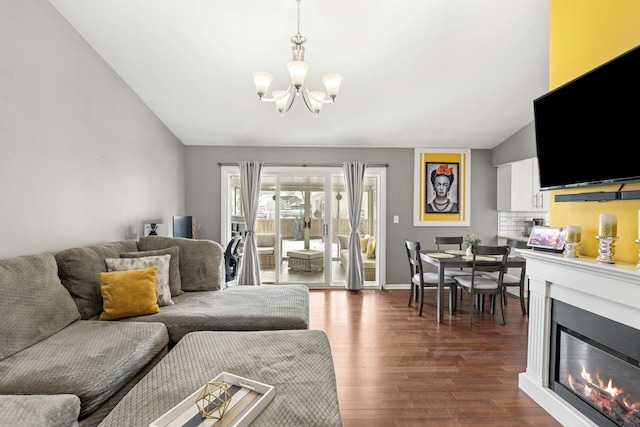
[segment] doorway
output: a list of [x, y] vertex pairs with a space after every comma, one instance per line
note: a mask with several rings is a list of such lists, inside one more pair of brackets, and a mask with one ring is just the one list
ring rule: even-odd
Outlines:
[[[300, 283], [316, 288], [344, 287], [346, 282], [347, 249], [343, 243], [350, 233], [350, 226], [342, 167], [270, 167], [264, 166], [262, 173], [258, 212], [255, 229], [262, 285]], [[362, 254], [366, 269], [365, 287], [379, 287], [382, 272], [379, 260], [384, 252], [384, 244], [380, 234], [382, 220], [379, 194], [384, 183], [386, 169], [373, 167], [365, 176], [365, 190], [358, 232], [363, 236], [375, 237], [378, 242], [376, 250], [366, 259], [366, 249]], [[222, 216], [222, 241], [228, 242], [244, 230], [239, 170], [235, 166], [223, 166], [222, 175]]]

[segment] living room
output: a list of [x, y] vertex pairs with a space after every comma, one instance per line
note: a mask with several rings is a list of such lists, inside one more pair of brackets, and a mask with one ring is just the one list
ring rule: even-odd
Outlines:
[[[337, 163], [349, 160], [388, 164], [387, 191], [383, 196], [386, 208], [385, 267], [384, 286], [408, 286], [403, 239], [412, 236], [430, 243], [441, 227], [414, 227], [412, 222], [414, 148], [368, 147], [365, 140], [355, 146], [326, 149], [315, 147], [259, 147], [242, 145], [242, 139], [232, 140], [225, 146], [184, 145], [107, 64], [46, 0], [0, 2], [0, 34], [5, 41], [0, 52], [0, 134], [2, 156], [0, 200], [2, 212], [0, 258], [43, 252], [52, 252], [75, 246], [122, 240], [130, 227], [140, 227], [151, 218], [169, 222], [173, 215], [190, 214], [202, 221], [201, 239], [221, 241], [221, 179], [218, 164], [250, 159], [269, 163], [292, 162]], [[549, 1], [550, 19], [546, 31], [550, 36], [548, 89], [553, 89], [640, 43], [637, 23], [640, 16], [640, 5], [634, 0], [618, 0], [605, 4], [596, 0]], [[472, 149], [471, 226], [446, 228], [446, 234], [476, 233], [491, 241], [497, 236], [496, 166], [535, 156], [535, 141], [531, 123], [525, 123], [504, 140], [496, 141], [493, 149]], [[620, 263], [637, 263], [637, 221], [638, 201], [626, 200], [604, 205], [599, 203], [551, 203], [549, 225], [583, 224], [584, 255], [597, 256], [598, 213], [617, 213], [621, 238], [617, 249]], [[246, 97], [255, 97], [249, 85]], [[340, 114], [327, 108], [326, 114]], [[563, 194], [567, 191], [555, 191], [550, 195]], [[637, 189], [637, 183], [624, 188]], [[610, 185], [602, 191], [618, 188]]]

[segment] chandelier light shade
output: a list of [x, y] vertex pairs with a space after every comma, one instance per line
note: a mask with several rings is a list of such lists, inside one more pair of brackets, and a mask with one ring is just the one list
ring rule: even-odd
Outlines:
[[285, 110], [286, 110], [289, 99], [289, 92], [285, 91], [273, 91], [273, 96], [275, 99], [276, 106], [278, 110], [282, 115]]
[[291, 82], [287, 90], [273, 90], [271, 99], [267, 96], [273, 77], [270, 73], [259, 71], [253, 73], [256, 91], [260, 100], [266, 102], [274, 102], [281, 116], [286, 114], [291, 108], [297, 97], [301, 97], [308, 110], [317, 117], [322, 109], [322, 105], [326, 103], [333, 103], [338, 94], [342, 78], [340, 74], [325, 74], [322, 78], [327, 93], [320, 91], [309, 91], [305, 83], [305, 79], [310, 66], [304, 60], [305, 46], [306, 38], [300, 34], [300, 6], [301, 0], [297, 0], [297, 34], [291, 37], [292, 46], [292, 61], [287, 64]]

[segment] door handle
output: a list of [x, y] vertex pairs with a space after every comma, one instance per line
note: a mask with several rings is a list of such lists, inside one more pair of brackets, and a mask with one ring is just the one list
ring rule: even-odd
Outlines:
[[328, 224], [324, 224], [323, 227], [323, 236], [326, 237], [328, 236]]

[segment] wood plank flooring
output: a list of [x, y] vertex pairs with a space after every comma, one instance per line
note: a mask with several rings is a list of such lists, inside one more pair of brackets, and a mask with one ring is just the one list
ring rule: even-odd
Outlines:
[[336, 372], [340, 411], [345, 427], [456, 426], [560, 426], [560, 424], [518, 387], [518, 374], [526, 369], [527, 317], [522, 315], [517, 298], [510, 298], [505, 309], [505, 326], [487, 312], [474, 312], [474, 325], [469, 325], [469, 295], [458, 303], [458, 314], [452, 317], [445, 308], [444, 323], [436, 324], [434, 291], [426, 291], [423, 317], [417, 316], [417, 303], [407, 306], [409, 290], [378, 291], [310, 290], [310, 328], [324, 330], [330, 339]]

